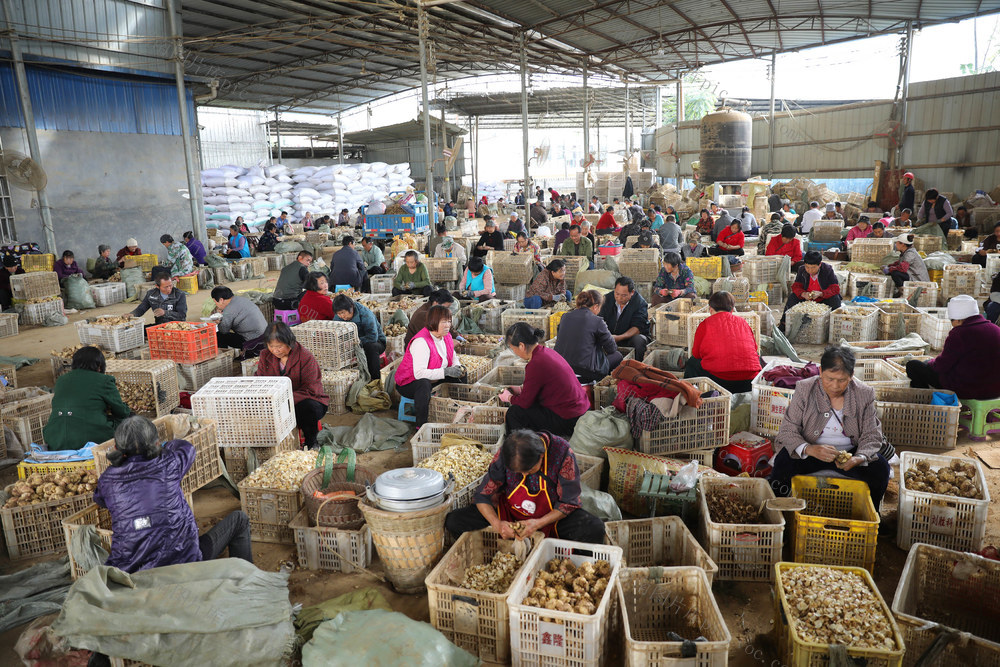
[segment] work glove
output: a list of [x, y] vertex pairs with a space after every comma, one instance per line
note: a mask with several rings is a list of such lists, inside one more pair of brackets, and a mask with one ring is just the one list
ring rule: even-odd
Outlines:
[[890, 267], [888, 266], [883, 266], [882, 268], [882, 272], [886, 275], [888, 275], [890, 272]]
[[408, 290], [412, 290], [414, 287], [414, 282], [408, 282], [406, 283], [406, 287]]
[[464, 373], [463, 367], [459, 365], [453, 365], [447, 367], [444, 372], [445, 378], [457, 379], [461, 377]]
[[557, 303], [560, 302], [565, 301], [566, 297], [565, 294], [557, 294], [553, 296], [553, 301]]

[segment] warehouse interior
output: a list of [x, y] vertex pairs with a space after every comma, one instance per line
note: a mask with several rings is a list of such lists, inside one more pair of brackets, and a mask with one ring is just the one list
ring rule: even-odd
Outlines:
[[[531, 210], [537, 191], [545, 192], [542, 206], [547, 211], [551, 192], [571, 193], [591, 224], [614, 202], [615, 231], [629, 223], [629, 199], [633, 191], [642, 207], [672, 207], [683, 230], [685, 220], [695, 230], [701, 210], [718, 203], [738, 218], [745, 204], [761, 228], [774, 210], [768, 207], [767, 194], [777, 194], [801, 214], [817, 198], [820, 209], [842, 201], [846, 208], [835, 240], [810, 238], [845, 278], [845, 307], [849, 283], [847, 229], [868, 211], [891, 226], [907, 184], [915, 185], [918, 206], [927, 191], [940, 192], [953, 206], [973, 209], [978, 232], [961, 239], [945, 231], [939, 248], [910, 243], [924, 258], [939, 250], [963, 257], [955, 265], [977, 269], [975, 257], [1000, 219], [1000, 60], [965, 76], [910, 82], [914, 40], [919, 31], [975, 19], [994, 19], [1000, 12], [1000, 0], [897, 0], [891, 3], [854, 0], [804, 2], [783, 0], [580, 0], [262, 0], [248, 4], [225, 0], [0, 0], [0, 248], [9, 254], [52, 255], [57, 264], [66, 249], [73, 250], [81, 267], [100, 245], [110, 244], [111, 252], [133, 243], [164, 262], [171, 243], [162, 244], [165, 233], [178, 241], [187, 231], [208, 250], [225, 248], [230, 222], [248, 220], [247, 238], [256, 239], [279, 211], [290, 210], [294, 237], [316, 242], [302, 226], [304, 210], [318, 218], [331, 214], [329, 234], [315, 244], [314, 258], [329, 265], [346, 232], [334, 223], [342, 208], [357, 225], [361, 236], [374, 235], [390, 269], [405, 270], [404, 250], [423, 250], [437, 223], [449, 223], [448, 233], [465, 242], [469, 258], [477, 249], [475, 238], [489, 231], [482, 214], [494, 215], [506, 233], [509, 213], [519, 212], [529, 236], [541, 226], [557, 233], [560, 223], [582, 221], [554, 205], [547, 223], [533, 222]], [[833, 647], [813, 652], [792, 650], [781, 606], [788, 603], [775, 591], [773, 563], [763, 576], [707, 578], [707, 589], [700, 578], [677, 598], [677, 583], [667, 594], [674, 611], [648, 611], [656, 627], [674, 624], [699, 631], [702, 642], [658, 638], [649, 642], [668, 645], [658, 663], [623, 626], [617, 590], [595, 614], [606, 614], [597, 638], [586, 644], [587, 658], [567, 654], [564, 647], [525, 648], [505, 617], [493, 648], [483, 648], [488, 618], [480, 598], [462, 598], [461, 572], [451, 572], [446, 604], [431, 591], [407, 592], [384, 564], [389, 558], [369, 545], [365, 567], [335, 554], [333, 567], [305, 567], [304, 546], [283, 533], [284, 539], [253, 539], [254, 563], [263, 571], [286, 576], [290, 603], [309, 607], [345, 595], [355, 607], [399, 612], [428, 630], [441, 629], [441, 638], [410, 629], [414, 643], [444, 639], [445, 650], [463, 649], [436, 663], [430, 652], [415, 651], [424, 663], [397, 658], [383, 664], [648, 665], [691, 664], [730, 665], [884, 664], [991, 664], [1000, 658], [1000, 639], [995, 628], [954, 630], [942, 619], [918, 632], [895, 611], [903, 581], [914, 581], [910, 570], [918, 567], [915, 550], [898, 547], [895, 509], [890, 522], [868, 527], [869, 565], [861, 569], [900, 637], [906, 635], [906, 650], [883, 662], [881, 654]], [[976, 587], [947, 574], [953, 588], [940, 593], [954, 621], [969, 621], [961, 612], [960, 589], [992, 624], [1000, 614], [1000, 565], [993, 545], [1000, 547], [1000, 525], [989, 494], [1000, 494], [998, 431], [988, 429], [1000, 412], [989, 412], [981, 440], [959, 422], [958, 395], [948, 414], [949, 446], [911, 442], [895, 450], [960, 458], [979, 471], [980, 496], [970, 530], [972, 542], [948, 542], [956, 552], [979, 552], [978, 560], [967, 560]], [[894, 96], [870, 94], [863, 80], [849, 90], [788, 101], [775, 95], [775, 82], [783, 77], [778, 58], [791, 58], [816, 49], [854, 43], [880, 36], [896, 39], [898, 59], [877, 66], [890, 68], [898, 81]], [[13, 387], [0, 386], [0, 422], [6, 426], [3, 393], [17, 387], [40, 387], [49, 393], [59, 378], [57, 352], [86, 343], [81, 333], [91, 318], [127, 315], [136, 304], [98, 304], [95, 310], [66, 310], [61, 326], [22, 326], [19, 334], [2, 340], [0, 381], [4, 381], [4, 357], [28, 357], [37, 361], [20, 367], [14, 362]], [[763, 352], [764, 312], [772, 321], [768, 332], [784, 328], [786, 301], [798, 268], [788, 261], [786, 283], [776, 301], [764, 290], [756, 336], [762, 371], [777, 359], [801, 365], [819, 361], [827, 343], [838, 343], [833, 339], [799, 344], [778, 334], [793, 352], [777, 345]], [[712, 85], [702, 74], [709, 67], [756, 60], [768, 68], [769, 76], [757, 82], [755, 98], [728, 96], [713, 89], [708, 108], [685, 119], [685, 100]], [[215, 526], [229, 513], [242, 507], [235, 480], [226, 475], [229, 486], [216, 481], [188, 499], [201, 532]], [[715, 115], [738, 114], [742, 135], [739, 151], [712, 145], [717, 157], [739, 152], [740, 168], [709, 172], [706, 119]], [[366, 209], [379, 200], [407, 205], [406, 213], [424, 210], [424, 227], [410, 243], [365, 223]], [[44, 664], [26, 656], [24, 641], [37, 639], [27, 625], [36, 618], [22, 601], [0, 628], [0, 663]], [[880, 377], [870, 378], [878, 389], [909, 387], [907, 363], [914, 354], [925, 360], [941, 354], [942, 344], [914, 350], [902, 346], [902, 355], [858, 356], [863, 367], [891, 374], [891, 383]], [[268, 293], [266, 305], [256, 302], [271, 323], [277, 307], [270, 302], [281, 270], [297, 260], [293, 258], [231, 273], [234, 293]], [[406, 444], [413, 430], [394, 447], [373, 446], [357, 454], [357, 466], [381, 473], [416, 465], [415, 446]], [[13, 592], [28, 568], [65, 559], [67, 548], [59, 525], [57, 551], [28, 559], [0, 553], [0, 580], [8, 578]], [[930, 269], [934, 303], [910, 301], [916, 322], [950, 320], [943, 270]], [[268, 207], [228, 208], [222, 190], [259, 178], [283, 182], [256, 199]], [[197, 278], [187, 300], [187, 322], [207, 321], [218, 302]], [[141, 657], [111, 655], [111, 665], [186, 664], [199, 662], [194, 656], [158, 653], [147, 646]], [[909, 335], [895, 326], [906, 318], [887, 307], [869, 322], [893, 321], [893, 330], [871, 324], [884, 336], [844, 336], [844, 342], [884, 342]], [[323, 206], [299, 202], [300, 188], [316, 186], [308, 178], [325, 172], [330, 180]], [[322, 430], [358, 425], [363, 411], [352, 413], [340, 395], [341, 411], [323, 414]], [[934, 521], [961, 523], [963, 515], [950, 500], [934, 500], [929, 534], [940, 533]], [[991, 254], [968, 294], [989, 303], [991, 274], [1000, 267]], [[769, 509], [783, 520], [787, 560], [801, 560], [792, 536], [794, 511]], [[713, 283], [747, 276], [729, 259], [722, 257], [718, 276], [691, 275]], [[915, 441], [936, 428], [923, 422], [919, 409], [902, 428]], [[759, 534], [750, 531], [736, 535], [730, 558], [740, 570], [745, 539], [758, 546]], [[389, 407], [370, 413], [388, 421], [404, 417], [403, 400], [389, 392]], [[18, 483], [19, 463], [0, 458], [0, 487]], [[354, 646], [351, 657], [376, 661], [387, 657], [378, 653], [375, 636], [365, 636], [372, 646]], [[301, 664], [324, 664], [316, 649], [304, 650], [301, 636], [291, 658]], [[592, 271], [606, 268], [597, 228], [590, 248]], [[47, 614], [58, 612], [70, 586], [66, 583], [55, 598], [37, 598]], [[614, 484], [613, 464], [605, 453], [598, 492]], [[436, 281], [462, 292], [464, 257], [452, 280]], [[540, 621], [551, 632], [570, 634], [558, 616]], [[662, 254], [657, 254], [652, 276], [634, 282], [642, 287], [660, 278]], [[378, 181], [365, 180], [362, 200], [359, 178], [379, 164]], [[511, 292], [515, 307], [527, 307], [523, 285]], [[693, 530], [684, 533], [700, 554], [699, 542], [712, 539]], [[492, 365], [504, 331], [485, 330], [493, 339]], [[860, 540], [855, 522], [837, 544]], [[884, 277], [888, 292], [877, 300], [894, 300], [888, 263]], [[239, 365], [240, 357], [227, 366], [234, 376], [253, 374]], [[747, 422], [759, 399], [755, 383], [753, 400], [747, 391]], [[346, 171], [355, 182], [348, 189], [332, 180]], [[214, 655], [200, 664], [230, 664], [234, 658]], [[803, 87], [823, 88], [823, 72], [819, 71]], [[897, 494], [906, 468], [891, 467]], [[256, 454], [244, 455], [244, 476], [257, 464]], [[535, 262], [526, 284], [545, 271], [545, 262]], [[560, 252], [549, 244], [539, 256], [547, 261]], [[642, 604], [655, 607], [663, 593], [650, 593]], [[747, 283], [751, 310], [757, 294], [752, 277]], [[381, 330], [395, 316], [375, 312]], [[156, 291], [150, 265], [142, 286]], [[931, 641], [940, 635], [939, 646], [940, 655], [927, 651]], [[649, 321], [659, 323], [650, 291]], [[597, 211], [586, 210], [592, 196], [604, 204]], [[64, 654], [56, 664], [86, 664]], [[19, 537], [3, 523], [8, 546]], [[602, 292], [609, 301], [615, 289], [614, 278]], [[642, 467], [619, 471], [643, 479]], [[429, 207], [426, 198], [409, 200], [408, 196], [434, 193]], [[432, 567], [454, 541], [449, 535]], [[223, 285], [218, 273], [211, 273], [210, 285]], [[275, 636], [288, 628], [275, 620]], [[721, 630], [704, 619], [721, 618]], [[221, 452], [218, 457], [224, 472], [228, 459]], [[584, 283], [567, 292], [578, 297]], [[650, 518], [658, 512], [655, 500], [649, 508]], [[777, 442], [778, 430], [764, 434]], [[635, 440], [635, 456], [640, 456], [639, 436]], [[663, 584], [653, 573], [650, 586]], [[587, 475], [581, 465], [577, 472], [582, 481]], [[626, 510], [627, 517], [640, 518], [639, 513]], [[402, 337], [398, 358], [405, 358]], [[504, 435], [503, 416], [496, 427]], [[864, 309], [877, 299], [859, 302]], [[478, 554], [462, 566], [475, 565]], [[921, 616], [914, 607], [907, 618]], [[54, 647], [65, 653], [70, 644]], [[683, 453], [671, 459], [686, 462]], [[497, 278], [497, 288], [509, 287]], [[683, 606], [682, 615], [669, 616]], [[712, 468], [711, 453], [705, 467]]]

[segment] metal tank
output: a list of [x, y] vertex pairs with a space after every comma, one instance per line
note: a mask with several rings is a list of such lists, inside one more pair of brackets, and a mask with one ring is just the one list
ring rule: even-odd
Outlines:
[[700, 129], [700, 183], [711, 183], [723, 181], [746, 181], [751, 175], [752, 119], [748, 114], [730, 109], [723, 109], [702, 117]]

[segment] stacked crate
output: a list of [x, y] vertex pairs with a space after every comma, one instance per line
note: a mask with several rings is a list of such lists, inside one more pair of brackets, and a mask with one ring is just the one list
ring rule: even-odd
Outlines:
[[[63, 303], [60, 297], [61, 291], [57, 274], [50, 268], [46, 270], [37, 270], [18, 275], [10, 275], [10, 284], [14, 303], [21, 306], [20, 324], [25, 325], [36, 324], [42, 324], [50, 314], [62, 314], [63, 308]], [[27, 255], [22, 260], [28, 257], [41, 257], [38, 255]]]

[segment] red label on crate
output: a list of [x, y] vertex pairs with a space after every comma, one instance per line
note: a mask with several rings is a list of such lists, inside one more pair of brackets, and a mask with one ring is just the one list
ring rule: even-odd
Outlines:
[[771, 400], [770, 411], [772, 415], [779, 416], [783, 416], [789, 404], [789, 398], [784, 394], [773, 394]]
[[539, 621], [538, 625], [539, 639], [539, 653], [543, 655], [562, 657], [566, 657], [565, 632], [566, 630], [564, 625], [543, 621]]

